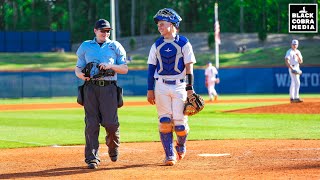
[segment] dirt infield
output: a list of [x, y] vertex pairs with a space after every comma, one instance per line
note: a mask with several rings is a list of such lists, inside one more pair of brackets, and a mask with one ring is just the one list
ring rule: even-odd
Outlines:
[[302, 103], [282, 104], [278, 105], [262, 106], [251, 108], [242, 109], [238, 110], [227, 111], [225, 112], [244, 113], [254, 113], [273, 114], [275, 113], [280, 114], [320, 114], [320, 102], [306, 102]]
[[91, 170], [87, 169], [83, 161], [83, 146], [47, 147], [36, 148], [0, 149], [0, 179], [92, 179], [320, 179], [320, 141], [315, 140], [217, 140], [215, 141], [189, 141], [187, 154], [185, 158], [174, 166], [162, 166], [163, 154], [160, 142], [140, 143], [122, 143], [120, 147], [120, 158], [118, 162], [111, 162], [107, 153], [107, 149], [105, 145], [101, 145], [100, 154], [102, 161], [98, 170]]
[[[160, 142], [137, 143], [122, 143], [120, 147], [120, 158], [118, 162], [111, 162], [108, 156], [106, 146], [101, 143], [100, 154], [102, 161], [99, 169], [95, 170], [86, 169], [83, 156], [84, 146], [59, 146], [32, 148], [4, 149], [0, 149], [0, 179], [119, 179], [320, 179], [320, 140], [212, 140], [210, 141], [188, 141], [187, 146], [187, 154], [185, 158], [174, 166], [170, 167], [164, 166], [162, 162], [164, 158], [162, 147]], [[232, 113], [292, 113], [293, 110], [299, 113], [313, 113], [320, 114], [320, 99], [305, 99], [305, 102], [298, 104], [289, 104], [287, 99], [258, 100], [222, 100], [214, 103], [260, 102], [272, 101], [277, 102], [283, 102], [283, 104], [271, 106], [266, 106], [232, 111]], [[63, 104], [40, 104], [0, 105], [0, 111], [15, 110], [44, 109], [79, 108], [82, 107], [74, 103], [65, 103]], [[128, 102], [124, 105], [141, 106], [147, 105], [146, 102], [135, 103], [133, 102]]]

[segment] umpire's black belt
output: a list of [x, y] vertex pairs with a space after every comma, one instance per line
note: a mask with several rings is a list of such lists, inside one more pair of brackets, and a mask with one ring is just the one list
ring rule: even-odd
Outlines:
[[103, 87], [103, 86], [107, 86], [112, 84], [116, 84], [116, 81], [104, 80], [90, 80], [90, 83], [95, 84], [95, 85]]
[[[166, 84], [174, 85], [178, 84], [177, 83], [177, 80], [172, 80], [168, 80], [162, 79], [162, 82]], [[180, 83], [184, 82], [184, 79], [182, 79], [178, 80], [178, 81], [180, 81]], [[156, 78], [156, 80], [159, 80], [159, 78]]]

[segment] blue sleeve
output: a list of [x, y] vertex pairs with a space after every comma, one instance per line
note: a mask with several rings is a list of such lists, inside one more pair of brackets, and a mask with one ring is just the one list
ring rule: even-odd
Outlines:
[[119, 42], [115, 41], [114, 44], [116, 47], [115, 46], [116, 52], [116, 53], [118, 56], [116, 60], [116, 64], [120, 65], [122, 64], [126, 64], [126, 52], [122, 45]]
[[77, 60], [76, 66], [80, 68], [84, 68], [86, 64], [85, 55], [85, 49], [84, 51], [85, 47], [85, 43], [82, 43], [78, 49], [76, 53], [78, 59]]
[[148, 67], [148, 90], [154, 90], [154, 81], [155, 83], [154, 74], [156, 69], [156, 65], [149, 64]]

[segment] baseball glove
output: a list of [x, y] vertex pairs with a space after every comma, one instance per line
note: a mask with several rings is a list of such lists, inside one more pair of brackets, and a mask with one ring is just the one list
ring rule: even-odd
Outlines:
[[294, 75], [295, 74], [301, 75], [302, 73], [302, 71], [300, 70], [293, 70], [291, 71]]
[[194, 115], [198, 113], [203, 109], [205, 104], [203, 98], [199, 95], [195, 93], [192, 94], [188, 96], [186, 101], [185, 101], [183, 113], [184, 113], [184, 115], [190, 116]]
[[92, 77], [97, 78], [108, 76], [114, 76], [115, 75], [115, 71], [111, 69], [107, 69], [105, 70], [103, 69], [98, 71], [100, 72]]

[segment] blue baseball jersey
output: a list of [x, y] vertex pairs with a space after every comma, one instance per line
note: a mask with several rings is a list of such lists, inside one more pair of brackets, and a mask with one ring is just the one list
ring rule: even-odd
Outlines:
[[[122, 45], [119, 42], [115, 41], [108, 40], [101, 45], [101, 46], [96, 42], [96, 38], [92, 39], [94, 40], [88, 40], [83, 42], [78, 49], [76, 53], [78, 57], [77, 64], [75, 65], [81, 69], [83, 69], [88, 63], [93, 62], [97, 64], [103, 63], [110, 64], [115, 64], [117, 65], [126, 64], [126, 52]], [[93, 67], [90, 74], [92, 78], [92, 76], [98, 74], [99, 70], [97, 67]], [[106, 80], [117, 80], [117, 74], [116, 72], [114, 76], [107, 77], [103, 78]]]

